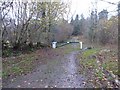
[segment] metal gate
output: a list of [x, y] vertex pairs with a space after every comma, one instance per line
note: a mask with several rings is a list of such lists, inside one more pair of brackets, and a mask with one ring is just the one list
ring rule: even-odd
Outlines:
[[55, 50], [55, 48], [64, 46], [68, 44], [75, 43], [79, 43], [80, 47], [81, 50], [83, 46], [82, 43], [83, 42], [64, 42], [60, 44], [62, 45], [58, 45], [57, 46], [58, 42], [52, 42], [52, 48], [54, 48]]

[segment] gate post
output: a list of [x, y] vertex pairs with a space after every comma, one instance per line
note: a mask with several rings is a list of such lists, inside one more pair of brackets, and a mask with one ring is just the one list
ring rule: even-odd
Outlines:
[[80, 49], [82, 49], [82, 42], [78, 42], [80, 43]]
[[52, 48], [54, 48], [55, 50], [57, 42], [52, 42]]

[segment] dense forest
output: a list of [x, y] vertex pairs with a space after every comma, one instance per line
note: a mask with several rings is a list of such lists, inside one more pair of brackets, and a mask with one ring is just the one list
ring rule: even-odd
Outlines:
[[[80, 16], [78, 15], [77, 14], [74, 21], [72, 17], [70, 23], [68, 23], [68, 21], [64, 19], [64, 16], [67, 14], [66, 11], [69, 7], [69, 4], [68, 4], [61, 2], [2, 2], [4, 3], [0, 3], [1, 5], [0, 18], [2, 39], [2, 46], [3, 50], [8, 49], [6, 48], [11, 48], [15, 50], [24, 48], [24, 49], [29, 46], [29, 47], [33, 47], [34, 45], [41, 46], [50, 46], [52, 41], [54, 41], [61, 42], [66, 40], [72, 35], [82, 35], [89, 39], [91, 43], [92, 42], [98, 42], [102, 44], [111, 43], [117, 44], [117, 35], [118, 31], [117, 28], [118, 24], [118, 20], [117, 16], [113, 16], [108, 19], [108, 17], [106, 13], [107, 11], [105, 10], [101, 11], [101, 14], [97, 20], [97, 24], [95, 21], [96, 16], [94, 10], [91, 14], [91, 16], [85, 19], [83, 15]], [[104, 17], [104, 13], [106, 14]]]

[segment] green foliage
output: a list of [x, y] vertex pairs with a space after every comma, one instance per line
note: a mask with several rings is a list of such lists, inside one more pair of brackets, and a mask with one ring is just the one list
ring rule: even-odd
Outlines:
[[90, 56], [91, 55], [93, 55], [98, 52], [98, 49], [93, 49], [89, 50], [83, 52], [83, 57], [86, 58]]
[[103, 73], [100, 69], [99, 71], [95, 73], [98, 79], [101, 80], [103, 79]]
[[86, 60], [84, 61], [83, 62], [84, 67], [88, 68], [92, 67], [91, 68], [95, 69], [97, 67], [96, 64], [96, 60], [94, 59], [89, 59], [87, 62]]
[[76, 47], [72, 47], [74, 46], [70, 44], [66, 45], [62, 48], [66, 48], [64, 50], [64, 54], [68, 54], [73, 51], [77, 51], [81, 49], [80, 48], [79, 45], [76, 45]]
[[99, 49], [89, 49], [91, 50], [87, 50], [83, 52], [82, 52], [80, 56], [77, 57], [82, 59], [80, 59], [80, 64], [83, 65], [84, 68], [85, 66], [84, 70], [88, 69], [87, 70], [90, 68], [95, 69], [99, 68], [98, 67], [96, 63], [96, 59], [94, 58], [90, 58], [90, 56], [94, 55], [99, 52]]
[[14, 72], [12, 73], [17, 74], [23, 70], [19, 67], [13, 67], [12, 69], [11, 67], [11, 72]]
[[2, 76], [2, 78], [7, 78], [8, 76], [8, 72], [3, 71], [0, 76]]
[[12, 53], [12, 50], [10, 49], [6, 49], [8, 50], [3, 50], [2, 55], [7, 57], [12, 55], [11, 51]]
[[2, 74], [3, 78], [9, 78], [7, 77], [11, 75], [12, 76], [16, 75], [14, 76], [19, 75], [29, 72], [30, 71], [31, 71], [34, 66], [34, 64], [33, 63], [36, 58], [37, 57], [33, 54], [26, 54], [20, 57], [18, 56], [15, 58], [18, 58], [18, 60], [14, 59], [12, 61], [10, 60], [4, 61], [3, 64], [3, 70]]
[[103, 62], [102, 66], [105, 70], [112, 71], [114, 73], [112, 74], [118, 75], [119, 74], [118, 69], [118, 63], [114, 61], [109, 59], [109, 60], [104, 61], [104, 64]]
[[[81, 70], [82, 70], [81, 72], [85, 74], [88, 74], [89, 71], [93, 73], [91, 73], [92, 75], [93, 76], [89, 79], [93, 79], [91, 80], [95, 82], [96, 85], [98, 82], [104, 83], [102, 82], [104, 81], [108, 81], [106, 80], [112, 81], [114, 80], [110, 73], [113, 73], [115, 75], [119, 75], [118, 66], [118, 62], [116, 57], [118, 57], [114, 54], [116, 53], [112, 51], [108, 52], [102, 50], [102, 51], [99, 49], [93, 49], [95, 50], [90, 49], [92, 50], [87, 50], [79, 54], [78, 58], [80, 59], [80, 64], [82, 68]], [[93, 55], [96, 56], [97, 58], [95, 58], [89, 57]], [[99, 58], [98, 57], [101, 57], [101, 59], [97, 59]], [[104, 72], [108, 71], [107, 72], [107, 73]], [[95, 81], [98, 80], [97, 82]], [[94, 76], [94, 80], [93, 78]]]
[[[12, 49], [13, 48], [17, 49], [21, 47], [21, 46], [24, 47], [29, 44], [40, 43], [44, 44], [44, 46], [50, 46], [52, 41], [54, 32], [52, 32], [53, 28], [54, 27], [63, 19], [63, 15], [67, 14], [66, 13], [66, 7], [67, 9], [69, 5], [67, 3], [59, 2], [55, 2], [51, 1], [51, 2], [34, 2], [27, 3], [29, 2], [22, 3], [18, 2], [14, 3], [16, 2], [12, 2], [16, 5], [9, 9], [13, 11], [12, 15], [14, 16], [15, 12], [16, 14], [15, 19], [16, 17], [17, 21], [10, 24], [8, 28], [8, 26], [4, 26], [3, 30], [3, 34], [2, 34], [4, 38], [2, 38], [4, 43], [7, 39], [10, 43]], [[10, 20], [12, 20], [14, 21], [14, 19], [10, 17], [10, 19], [9, 21], [8, 19], [7, 22], [11, 22]], [[42, 38], [44, 32], [44, 43], [41, 41], [43, 41]], [[9, 52], [5, 52], [7, 51], [4, 52], [9, 54]], [[6, 9], [7, 8], [3, 9], [6, 10]], [[5, 21], [7, 21], [6, 20], [2, 20]], [[5, 23], [7, 23], [6, 22], [2, 22]], [[8, 14], [9, 16], [9, 11]], [[11, 29], [13, 30], [8, 30]], [[6, 17], [5, 19], [7, 19]], [[65, 31], [64, 33], [66, 33]], [[6, 2], [5, 3], [6, 5]], [[9, 8], [9, 5], [8, 6]], [[28, 14], [30, 15], [27, 15]], [[16, 24], [17, 23], [17, 26]], [[13, 26], [10, 26], [11, 25]]]

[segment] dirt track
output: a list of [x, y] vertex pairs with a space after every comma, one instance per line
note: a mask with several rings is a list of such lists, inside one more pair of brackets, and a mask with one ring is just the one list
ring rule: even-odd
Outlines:
[[74, 51], [66, 55], [63, 56], [65, 57], [58, 56], [54, 59], [49, 61], [47, 61], [47, 63], [43, 65], [38, 65], [37, 69], [33, 72], [23, 76], [18, 76], [18, 77], [14, 79], [10, 79], [6, 84], [5, 86], [4, 84], [4, 87], [11, 88], [15, 88], [19, 87], [24, 88], [48, 88], [46, 87], [50, 88], [54, 87], [61, 88], [75, 88], [73, 87], [78, 88], [90, 87], [92, 86], [87, 83], [86, 82], [87, 78], [86, 80], [85, 76], [79, 74], [78, 70], [76, 70], [80, 67], [75, 63], [77, 63], [76, 54], [77, 52], [78, 54], [78, 51]]

